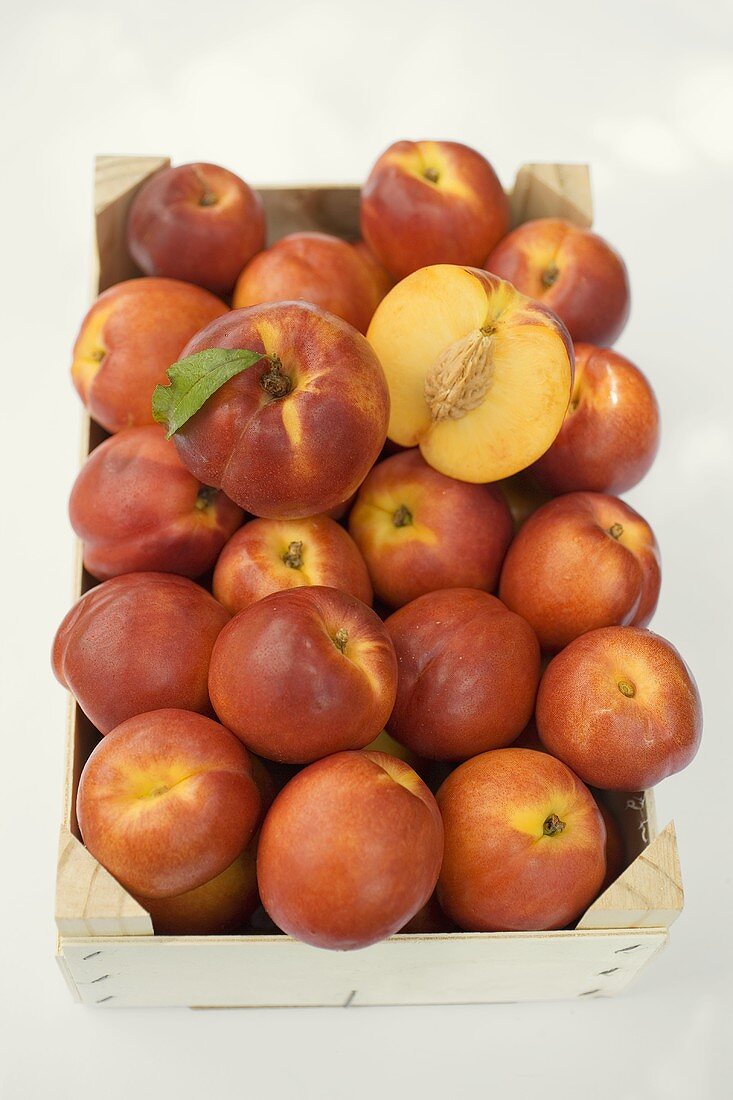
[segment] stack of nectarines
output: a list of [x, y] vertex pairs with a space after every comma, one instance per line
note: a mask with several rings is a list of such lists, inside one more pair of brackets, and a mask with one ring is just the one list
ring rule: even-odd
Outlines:
[[540, 930], [570, 926], [626, 867], [623, 832], [604, 801], [604, 790], [639, 791], [689, 764], [700, 742], [702, 709], [693, 677], [674, 646], [648, 630], [661, 589], [660, 554], [650, 523], [619, 497], [648, 472], [659, 444], [659, 414], [652, 387], [635, 364], [608, 346], [622, 331], [631, 306], [626, 268], [615, 248], [589, 230], [552, 217], [511, 226], [510, 205], [488, 160], [457, 142], [397, 142], [378, 159], [361, 193], [361, 240], [300, 231], [269, 244], [262, 200], [241, 178], [213, 164], [189, 164], [161, 171], [137, 190], [127, 224], [129, 252], [142, 274], [102, 293], [84, 320], [73, 352], [72, 379], [90, 414], [109, 435], [89, 456], [72, 489], [69, 512], [92, 584], [62, 622], [53, 647], [53, 669], [101, 735], [79, 779], [76, 816], [89, 852], [150, 912], [157, 934], [241, 933], [260, 903], [278, 929], [318, 947], [358, 948], [397, 932]]

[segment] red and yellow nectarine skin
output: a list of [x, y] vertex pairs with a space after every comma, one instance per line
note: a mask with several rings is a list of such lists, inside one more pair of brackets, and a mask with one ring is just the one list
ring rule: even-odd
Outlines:
[[265, 217], [261, 199], [246, 183], [233, 173], [217, 165], [198, 162], [168, 168], [160, 172], [142, 186], [133, 200], [127, 224], [127, 238], [130, 254], [144, 273], [186, 280], [223, 295], [230, 293], [241, 270], [265, 244]]
[[496, 587], [503, 559], [512, 537], [512, 520], [504, 499], [490, 486], [474, 485], [445, 476], [427, 465], [417, 449], [391, 456], [375, 466], [362, 485], [349, 517], [349, 530], [365, 559], [378, 598], [390, 607], [399, 607], [427, 592], [452, 587], [492, 590]]
[[307, 303], [290, 302], [239, 309], [204, 329], [186, 346], [185, 356], [209, 348], [242, 348], [268, 356], [224, 384], [174, 436], [183, 461], [201, 482], [220, 488], [241, 507], [256, 515], [271, 518], [299, 518], [320, 513], [344, 502], [360, 485], [384, 444], [389, 411], [389, 396], [381, 366], [365, 339], [344, 321]]
[[367, 244], [395, 279], [401, 279], [420, 268], [433, 264], [452, 263], [480, 267], [488, 253], [508, 230], [510, 222], [509, 202], [490, 163], [474, 149], [456, 142], [398, 141], [388, 148], [376, 162], [361, 193], [361, 231]]
[[169, 708], [211, 713], [207, 684], [209, 661], [215, 640], [230, 614], [204, 589], [184, 577], [161, 573], [132, 573], [116, 577], [87, 592], [68, 613], [55, 636], [52, 659], [54, 672], [60, 683], [67, 687], [96, 728], [105, 734], [126, 719], [148, 711]]
[[605, 876], [605, 824], [592, 794], [569, 768], [549, 755], [526, 749], [508, 748], [480, 755], [459, 766], [442, 785], [437, 796], [445, 831], [445, 853], [438, 885], [438, 901], [449, 917], [467, 931], [535, 931], [560, 929], [577, 919], [596, 897]]
[[295, 938], [320, 947], [345, 950], [368, 946], [400, 930], [431, 897], [440, 869], [443, 847], [441, 818], [433, 796], [414, 771], [398, 759], [379, 752], [341, 752], [317, 762], [300, 772], [279, 794], [263, 825], [258, 852], [258, 877], [263, 905], [276, 925]]
[[660, 430], [658, 406], [652, 388], [640, 370], [626, 358], [609, 349], [579, 343], [575, 347], [575, 378], [570, 406], [559, 434], [549, 449], [533, 466], [532, 474], [552, 494], [586, 490], [617, 494], [627, 491], [639, 482], [649, 470], [657, 453]]
[[242, 932], [259, 903], [256, 873], [256, 840], [253, 840], [229, 867], [209, 881], [194, 889], [172, 897], [152, 898], [137, 895], [136, 899], [150, 915], [155, 935], [170, 935], [207, 936]]
[[233, 614], [275, 591], [313, 585], [337, 588], [350, 593], [362, 602], [370, 605], [372, 601], [372, 587], [366, 564], [355, 542], [338, 523], [326, 516], [316, 516], [298, 520], [279, 520], [257, 519], [250, 522], [230, 539], [219, 557], [213, 577], [213, 592], [217, 600]]
[[223, 302], [199, 287], [172, 279], [156, 278], [139, 278], [118, 283], [102, 293], [84, 318], [73, 349], [72, 380], [90, 415], [110, 433], [128, 427], [152, 424], [152, 395], [156, 385], [165, 383], [167, 368], [177, 360], [184, 346], [199, 330], [229, 310]]
[[573, 349], [565, 326], [549, 309], [517, 292], [510, 284], [478, 269], [439, 264], [419, 270], [396, 285], [378, 306], [367, 335], [384, 369], [390, 394], [389, 438], [404, 447], [419, 446], [425, 461], [441, 473], [469, 482], [491, 482], [510, 476], [525, 468], [547, 450], [559, 431], [569, 403], [573, 374]]
[[359, 331], [365, 333], [377, 303], [374, 275], [367, 269], [365, 262], [352, 245], [332, 235], [314, 232], [301, 232], [288, 235], [254, 257], [239, 275], [233, 297], [233, 309], [269, 302], [305, 300], [345, 320]]
[[386, 269], [369, 247], [364, 240], [357, 240], [352, 246], [360, 257], [366, 268], [369, 275], [373, 291], [373, 307], [372, 312], [394, 284], [394, 280]]
[[516, 228], [498, 243], [486, 260], [486, 269], [511, 283], [521, 292], [544, 303], [563, 320], [573, 340], [599, 344], [612, 344], [624, 329], [630, 310], [630, 290], [626, 266], [618, 252], [600, 236], [563, 219], [545, 218], [526, 222]]
[[72, 527], [84, 544], [84, 566], [100, 581], [128, 572], [147, 571], [171, 572], [190, 577], [198, 577], [213, 566], [225, 543], [242, 522], [243, 512], [220, 491], [201, 485], [183, 465], [172, 442], [166, 439], [162, 427], [152, 425], [120, 431], [97, 447], [84, 463], [72, 490], [69, 506]]
[[228, 868], [252, 837], [260, 813], [260, 796], [252, 775], [248, 754], [236, 738], [219, 724], [200, 715], [174, 708], [140, 714], [120, 724], [95, 747], [83, 769], [77, 795], [77, 814], [84, 843], [94, 857], [129, 891], [148, 898], [169, 897], [198, 888]]
[[505, 556], [498, 596], [531, 624], [544, 650], [556, 651], [587, 631], [610, 625], [647, 625], [656, 608], [661, 580], [659, 552], [653, 532], [644, 519], [628, 505], [614, 497], [595, 493], [570, 493], [554, 499], [537, 510], [520, 529]]
[[697, 753], [702, 733], [702, 708], [695, 680], [679, 653], [668, 641], [649, 631], [630, 627], [612, 627], [595, 630], [576, 639], [551, 661], [542, 679], [538, 695], [536, 717], [539, 735], [546, 749], [567, 764], [586, 782], [602, 789], [643, 790], [687, 766]]
[[398, 671], [393, 647], [383, 623], [373, 611], [351, 595], [332, 588], [312, 586], [276, 592], [239, 613], [221, 633], [212, 655], [209, 677], [211, 699], [219, 719], [255, 753], [280, 762], [306, 763], [336, 751], [365, 747], [382, 730], [394, 704]]
[[392, 735], [421, 756], [439, 760], [462, 760], [489, 749], [510, 744], [531, 718], [540, 672], [540, 650], [531, 626], [488, 593], [470, 589], [450, 589], [423, 595], [390, 616], [385, 624], [396, 651], [399, 671], [397, 697], [387, 728]]

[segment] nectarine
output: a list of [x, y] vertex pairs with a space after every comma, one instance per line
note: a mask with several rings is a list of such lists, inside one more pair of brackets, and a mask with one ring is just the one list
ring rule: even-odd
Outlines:
[[127, 241], [131, 256], [146, 274], [167, 276], [189, 281], [220, 294], [229, 294], [243, 266], [265, 245], [265, 217], [261, 199], [245, 182], [233, 173], [217, 165], [198, 162], [168, 168], [158, 173], [141, 187], [133, 200], [127, 223]]
[[561, 929], [580, 916], [597, 895], [605, 874], [605, 828], [602, 815], [591, 793], [571, 770], [554, 757], [527, 749], [508, 748], [479, 755], [456, 768], [441, 787], [437, 796], [445, 831], [445, 853], [438, 885], [438, 899], [442, 908], [461, 928], [471, 931], [524, 931]]
[[372, 603], [372, 587], [365, 562], [356, 544], [338, 523], [324, 515], [298, 520], [279, 520], [257, 519], [247, 524], [225, 546], [217, 562], [213, 579], [213, 592], [217, 600], [233, 614], [275, 591], [303, 586], [316, 585], [337, 588], [350, 593], [367, 605]]
[[544, 650], [557, 651], [587, 630], [616, 624], [644, 626], [651, 619], [657, 604], [661, 578], [658, 546], [651, 528], [637, 512], [615, 497], [594, 493], [571, 493], [553, 499], [530, 516], [516, 535], [505, 558], [498, 594], [505, 604], [530, 622]]
[[386, 459], [375, 466], [362, 485], [349, 517], [349, 530], [365, 559], [378, 599], [394, 609], [427, 592], [452, 587], [492, 590], [496, 587], [502, 562], [512, 536], [511, 516], [503, 497], [489, 486], [469, 484], [441, 474], [427, 464], [415, 448]]
[[234, 617], [221, 634], [212, 654], [208, 683], [212, 702], [221, 721], [255, 753], [280, 762], [305, 763], [334, 752], [366, 746], [383, 728], [394, 704], [397, 679], [396, 657], [387, 630], [375, 613], [354, 597], [332, 588], [313, 586], [276, 592], [253, 604]]
[[464, 144], [442, 141], [399, 141], [390, 146], [379, 158], [373, 167], [361, 194], [361, 229], [365, 241], [395, 279], [400, 279], [424, 266], [446, 263], [480, 266], [488, 253], [509, 229], [510, 216], [508, 200], [492, 167], [482, 155]]
[[694, 678], [677, 650], [666, 640], [647, 630], [619, 626], [591, 631], [576, 639], [553, 659], [542, 678], [538, 695], [536, 717], [539, 736], [547, 750], [570, 766], [586, 782], [601, 789], [642, 790], [689, 765], [698, 750], [702, 731], [702, 712], [700, 698]]
[[388, 432], [391, 440], [405, 447], [419, 446], [425, 460], [441, 473], [469, 482], [496, 481], [525, 468], [547, 450], [559, 431], [569, 403], [573, 373], [573, 351], [567, 331], [560, 320], [544, 306], [525, 297], [506, 282], [475, 269], [440, 264], [415, 272], [390, 291], [375, 311], [367, 336], [385, 371], [392, 401]]
[[172, 279], [140, 278], [118, 283], [102, 293], [84, 318], [73, 349], [72, 380], [82, 400], [93, 418], [111, 433], [130, 426], [153, 424], [151, 398], [156, 385], [165, 383], [167, 369], [178, 357], [186, 343], [205, 325], [229, 311], [223, 302], [199, 287]]
[[542, 302], [559, 316], [565, 324], [573, 340], [605, 345], [613, 343], [624, 328], [630, 309], [630, 291], [627, 271], [623, 260], [616, 250], [600, 236], [560, 218], [544, 218], [526, 222], [512, 231], [493, 249], [485, 263], [487, 270], [509, 281], [521, 292]]
[[549, 449], [532, 467], [532, 473], [542, 486], [553, 493], [587, 490], [618, 494], [632, 488], [648, 471], [657, 452], [659, 441], [659, 411], [653, 391], [643, 374], [627, 359], [612, 350], [585, 344], [575, 344], [575, 378], [570, 405], [559, 434]]
[[341, 752], [310, 765], [296, 776], [277, 797], [266, 819], [260, 837], [257, 868], [262, 903], [275, 924], [293, 937], [316, 946], [345, 950], [368, 946], [398, 931], [420, 910], [432, 894], [440, 868], [443, 847], [441, 819], [434, 797], [417, 775], [406, 763], [379, 752]]
[[246, 750], [224, 727], [206, 717], [183, 710], [167, 709], [137, 715], [116, 727], [95, 747], [84, 767], [78, 786], [77, 813], [84, 844], [96, 859], [132, 893], [150, 898], [175, 896], [202, 886], [230, 866], [251, 839], [259, 816], [260, 798]]
[[399, 672], [396, 703], [386, 728], [398, 740], [425, 758], [442, 760], [460, 760], [511, 743], [531, 718], [540, 671], [540, 654], [537, 640], [529, 624], [488, 593], [470, 589], [449, 589], [423, 595], [392, 614], [384, 623], [395, 647]]
[[213, 566], [223, 546], [242, 522], [243, 512], [220, 491], [200, 484], [183, 465], [172, 442], [167, 440], [161, 426], [151, 425], [123, 430], [101, 444], [89, 456], [76, 479], [68, 504], [72, 527], [84, 544], [84, 565], [94, 577], [104, 580], [123, 573], [142, 571], [170, 572], [197, 578]]
[[261, 517], [286, 519], [318, 514], [344, 502], [359, 486], [383, 447], [389, 412], [389, 396], [380, 363], [364, 338], [344, 321], [305, 302], [254, 306], [234, 312], [202, 330], [184, 349], [183, 358], [208, 349], [247, 349], [264, 357], [224, 383], [174, 435], [182, 460], [201, 482], [220, 488], [242, 508]]
[[171, 574], [142, 572], [120, 575], [88, 591], [66, 615], [55, 637], [52, 657], [54, 673], [61, 684], [69, 689], [93, 724], [104, 734], [129, 717], [148, 711], [171, 707], [211, 714], [207, 683], [209, 662], [215, 639], [230, 616], [203, 588], [185, 578]]

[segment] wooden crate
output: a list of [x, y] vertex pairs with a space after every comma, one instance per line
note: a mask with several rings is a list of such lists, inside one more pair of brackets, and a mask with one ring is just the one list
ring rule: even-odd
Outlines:
[[[79, 772], [100, 736], [71, 699], [68, 722], [64, 809], [60, 840], [56, 898], [57, 958], [75, 999], [83, 1003], [104, 1005], [273, 1006], [470, 1003], [589, 997], [618, 993], [666, 945], [669, 926], [682, 909], [683, 897], [673, 823], [657, 833], [652, 792], [613, 793], [608, 802], [620, 821], [632, 863], [583, 916], [575, 930], [541, 933], [400, 934], [367, 949], [346, 953], [329, 952], [299, 943], [284, 935], [255, 934], [221, 937], [155, 937], [149, 916], [83, 847], [74, 811]], [[95, 196], [96, 252], [93, 294], [138, 273], [125, 248], [125, 225], [130, 201], [143, 182], [170, 163], [163, 157], [102, 157], [97, 160]], [[352, 238], [358, 234], [358, 188], [344, 186], [262, 188], [271, 241], [295, 230], [316, 229]], [[585, 227], [592, 223], [592, 205], [587, 167], [547, 164], [522, 166], [510, 195], [515, 224], [538, 216], [559, 215]], [[83, 419], [82, 457], [103, 440], [105, 432], [87, 418]], [[78, 547], [74, 599], [96, 583], [84, 572]]]

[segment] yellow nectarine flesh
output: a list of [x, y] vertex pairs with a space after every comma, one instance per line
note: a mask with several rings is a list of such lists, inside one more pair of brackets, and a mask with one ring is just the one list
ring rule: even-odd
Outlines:
[[376, 311], [367, 335], [387, 375], [391, 401], [389, 438], [405, 447], [418, 445], [427, 462], [442, 473], [470, 482], [488, 482], [511, 475], [526, 467], [548, 449], [559, 431], [569, 402], [573, 371], [572, 349], [564, 326], [548, 309], [522, 295], [508, 283], [479, 270], [451, 265], [437, 265], [414, 272], [389, 292]]

